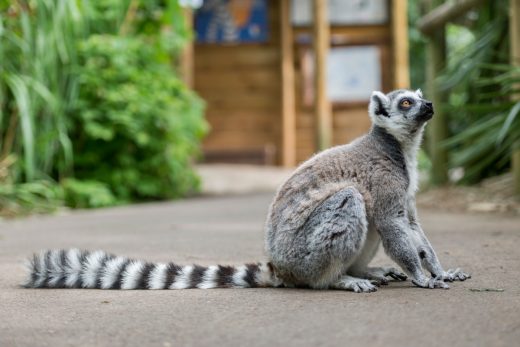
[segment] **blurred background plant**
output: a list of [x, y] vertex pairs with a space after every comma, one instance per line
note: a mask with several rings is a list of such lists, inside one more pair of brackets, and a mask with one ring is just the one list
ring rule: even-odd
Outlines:
[[[449, 139], [442, 144], [449, 149], [449, 168], [458, 174], [451, 175], [451, 180], [464, 184], [475, 184], [486, 178], [502, 174], [511, 168], [511, 152], [514, 142], [520, 138], [520, 121], [517, 115], [520, 110], [520, 105], [512, 101], [512, 95], [518, 92], [519, 68], [510, 65], [510, 53], [508, 29], [508, 15], [509, 1], [505, 0], [484, 1], [479, 7], [469, 11], [455, 21], [446, 25], [447, 60], [446, 67], [439, 78], [439, 88], [449, 96], [445, 104], [440, 105], [448, 114]], [[416, 24], [418, 19], [425, 14], [426, 1], [409, 1], [409, 9], [410, 68], [413, 87], [425, 87], [426, 58], [424, 53], [426, 43], [425, 36], [418, 31]]]
[[450, 94], [446, 108], [450, 115], [449, 125], [452, 136], [445, 144], [451, 150], [450, 167], [464, 169], [460, 183], [476, 183], [485, 178], [506, 172], [510, 167], [512, 145], [520, 136], [520, 124], [516, 116], [519, 110], [519, 104], [512, 101], [513, 92], [518, 94], [519, 68], [510, 66], [508, 24], [508, 0], [486, 1], [479, 9], [469, 13], [460, 24], [450, 24], [447, 34], [449, 55], [446, 70], [440, 78], [440, 87]]
[[8, 1], [0, 0], [0, 210], [9, 213], [19, 213], [28, 210], [51, 210], [65, 203], [74, 207], [98, 207], [140, 200], [176, 198], [197, 189], [198, 181], [190, 166], [191, 161], [198, 153], [199, 143], [207, 129], [203, 116], [204, 103], [181, 82], [172, 64], [191, 34], [184, 22], [178, 0], [137, 1], [133, 0], [75, 1], [62, 0]]

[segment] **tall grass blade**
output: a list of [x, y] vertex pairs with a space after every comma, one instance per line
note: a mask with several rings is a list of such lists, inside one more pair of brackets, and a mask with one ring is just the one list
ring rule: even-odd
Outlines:
[[498, 135], [497, 144], [498, 145], [502, 142], [511, 130], [511, 126], [514, 121], [519, 113], [520, 111], [520, 102], [517, 102], [511, 109]]
[[24, 151], [25, 173], [27, 181], [31, 181], [35, 179], [35, 173], [36, 169], [34, 151], [34, 138], [33, 123], [30, 97], [28, 88], [21, 77], [14, 75], [6, 75], [6, 81], [15, 99], [20, 120], [22, 135], [22, 139]]

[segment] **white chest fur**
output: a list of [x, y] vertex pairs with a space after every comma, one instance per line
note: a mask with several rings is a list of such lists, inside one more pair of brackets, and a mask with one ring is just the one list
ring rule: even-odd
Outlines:
[[419, 149], [422, 138], [422, 129], [417, 136], [407, 143], [403, 143], [403, 148], [402, 148], [408, 175], [409, 183], [407, 193], [409, 197], [414, 197], [418, 189], [418, 181], [417, 158], [417, 153]]
[[417, 164], [417, 160], [416, 155], [412, 154], [405, 154], [405, 158], [407, 171], [409, 180], [409, 183], [407, 192], [408, 196], [414, 196], [418, 189], [418, 179]]

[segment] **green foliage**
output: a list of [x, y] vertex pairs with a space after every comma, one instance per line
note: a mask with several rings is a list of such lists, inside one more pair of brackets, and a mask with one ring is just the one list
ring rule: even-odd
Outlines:
[[29, 2], [21, 1], [10, 4], [2, 1], [0, 16], [0, 142], [3, 158], [12, 152], [20, 159], [11, 168], [11, 174], [16, 182], [31, 182], [35, 180], [45, 179], [52, 175], [63, 176], [72, 169], [72, 145], [66, 129], [66, 110], [76, 101], [77, 89], [76, 76], [71, 72], [76, 62], [75, 45], [83, 30], [81, 15], [76, 1], [51, 1], [37, 0]]
[[66, 204], [71, 207], [78, 208], [92, 208], [109, 206], [117, 204], [118, 201], [107, 185], [97, 181], [70, 179], [65, 179], [62, 183]]
[[453, 25], [448, 26], [448, 67], [440, 78], [440, 86], [450, 95], [448, 104], [444, 106], [449, 113], [449, 122], [450, 132], [454, 135], [444, 144], [451, 149], [450, 167], [464, 167], [463, 183], [474, 183], [486, 177], [504, 172], [509, 167], [511, 146], [515, 139], [518, 139], [519, 125], [511, 96], [514, 91], [514, 82], [518, 83], [518, 70], [506, 65], [509, 59], [507, 1], [501, 0], [485, 4], [478, 12], [475, 20], [467, 26]]
[[474, 122], [453, 137], [445, 144], [454, 149], [451, 165], [455, 167], [461, 167], [465, 168], [464, 183], [473, 183], [483, 178], [501, 173], [509, 167], [512, 147], [514, 143], [520, 139], [520, 102], [511, 102], [511, 94], [519, 92], [518, 85], [520, 81], [520, 68], [511, 66], [494, 64], [495, 65], [482, 65], [479, 69], [493, 72], [490, 77], [482, 77], [474, 81], [474, 91], [478, 98], [478, 102], [464, 104], [458, 108]]
[[418, 170], [424, 172], [428, 172], [432, 169], [432, 165], [431, 161], [427, 155], [424, 150], [420, 150], [417, 157], [418, 161]]
[[17, 184], [5, 183], [0, 185], [0, 215], [7, 216], [12, 216], [21, 215], [29, 213], [47, 213], [55, 211], [62, 204], [63, 198], [63, 194], [61, 187], [48, 180], [37, 180], [32, 182]]
[[[96, 207], [136, 200], [178, 197], [196, 188], [197, 180], [190, 168], [191, 158], [197, 154], [198, 143], [206, 130], [203, 114], [203, 103], [177, 77], [171, 66], [183, 44], [191, 37], [182, 20], [182, 13], [177, 0], [118, 0], [80, 1], [58, 0], [11, 1], [0, 0], [0, 172], [0, 209], [9, 202], [25, 204], [33, 192], [36, 206], [44, 196], [51, 206], [65, 197], [68, 205], [76, 207]], [[50, 187], [61, 194], [43, 194], [44, 187]], [[14, 194], [19, 194], [24, 198], [18, 201]]]
[[108, 35], [93, 35], [82, 43], [79, 52], [81, 67], [79, 71], [80, 79], [80, 93], [77, 108], [70, 116], [73, 121], [72, 132], [74, 138], [75, 166], [75, 176], [80, 179], [94, 178], [105, 183], [119, 199], [129, 201], [138, 199], [169, 198], [181, 196], [196, 187], [197, 180], [189, 165], [192, 157], [197, 152], [198, 144], [206, 129], [202, 116], [203, 105], [200, 99], [177, 78], [171, 75], [168, 66], [154, 61], [155, 50], [140, 38]]

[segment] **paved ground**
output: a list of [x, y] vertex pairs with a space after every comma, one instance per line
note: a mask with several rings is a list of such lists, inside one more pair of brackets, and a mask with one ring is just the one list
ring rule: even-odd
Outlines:
[[[441, 214], [421, 210], [424, 225], [445, 266], [459, 266], [472, 273], [474, 279], [453, 284], [451, 290], [426, 290], [413, 287], [410, 282], [392, 284], [372, 294], [357, 294], [348, 292], [286, 289], [242, 289], [158, 291], [42, 290], [21, 289], [16, 285], [23, 280], [22, 262], [25, 256], [38, 249], [65, 247], [100, 248], [125, 255], [159, 261], [176, 260], [181, 263], [211, 264], [216, 262], [233, 264], [262, 259], [263, 240], [262, 225], [271, 194], [246, 196], [201, 198], [171, 203], [153, 204], [43, 217], [0, 223], [0, 346], [233, 346], [338, 346], [343, 345], [388, 346], [514, 346], [520, 341], [520, 219], [485, 216]], [[473, 292], [472, 288], [500, 288], [504, 292]], [[380, 253], [375, 263], [386, 264], [390, 261]]]
[[253, 193], [263, 193], [275, 191], [291, 174], [295, 170], [280, 167], [272, 166], [244, 165], [240, 164], [199, 164], [194, 167], [201, 180], [201, 193], [208, 195], [221, 195]]

